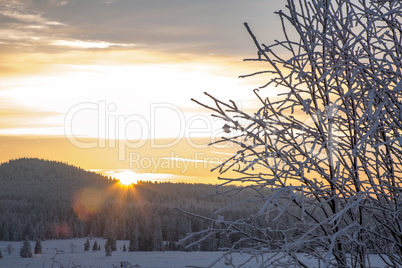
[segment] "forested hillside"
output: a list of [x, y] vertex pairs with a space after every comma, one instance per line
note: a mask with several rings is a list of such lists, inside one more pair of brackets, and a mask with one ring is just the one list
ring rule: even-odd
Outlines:
[[[140, 182], [132, 187], [123, 187], [115, 180], [62, 163], [35, 159], [19, 159], [0, 164], [0, 239], [16, 241], [26, 238], [33, 240], [38, 239], [55, 239], [90, 236], [109, 237], [116, 239], [131, 239], [133, 250], [181, 250], [183, 246], [177, 246], [176, 242], [191, 232], [203, 230], [209, 223], [199, 218], [189, 216], [179, 211], [175, 207], [201, 215], [217, 218], [213, 213], [217, 209], [245, 199], [245, 194], [253, 194], [249, 192], [243, 192], [237, 195], [214, 196], [200, 199], [199, 197], [215, 192], [215, 186], [202, 184], [164, 183]], [[219, 247], [228, 247], [232, 241], [230, 236], [221, 237], [214, 235], [200, 245], [199, 250], [215, 250]], [[230, 218], [249, 215], [254, 206], [249, 204], [245, 206], [239, 206], [219, 213], [219, 217]]]

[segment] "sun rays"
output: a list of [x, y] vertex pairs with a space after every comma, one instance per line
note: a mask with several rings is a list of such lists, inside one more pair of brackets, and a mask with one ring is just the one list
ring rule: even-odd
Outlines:
[[135, 172], [131, 171], [124, 171], [122, 172], [117, 173], [113, 176], [118, 180], [119, 180], [119, 184], [120, 184], [124, 186], [129, 186], [137, 183], [138, 179]]

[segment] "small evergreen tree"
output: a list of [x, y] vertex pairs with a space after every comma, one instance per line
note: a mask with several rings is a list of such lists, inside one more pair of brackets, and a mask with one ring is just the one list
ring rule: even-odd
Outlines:
[[107, 237], [107, 240], [105, 245], [105, 249], [108, 247], [106, 246], [110, 246], [112, 251], [116, 251], [117, 249], [116, 243], [116, 239], [115, 236], [111, 235]]
[[214, 251], [218, 250], [218, 248], [216, 236], [217, 235], [213, 234], [211, 235], [205, 239], [200, 243], [200, 250], [203, 251]]
[[42, 250], [41, 241], [42, 240], [38, 239], [35, 244], [34, 253], [35, 254], [42, 254]]
[[33, 256], [30, 244], [27, 238], [23, 243], [23, 244], [20, 250], [20, 256], [24, 258], [29, 258], [33, 257]]
[[72, 242], [70, 242], [71, 253], [75, 252], [74, 251], [74, 248], [75, 250], [77, 246]]
[[6, 248], [6, 250], [9, 255], [13, 253], [14, 249], [12, 245], [13, 244], [8, 244]]
[[138, 244], [138, 240], [136, 239], [131, 239], [129, 243], [129, 246], [128, 251], [131, 252], [138, 251], [139, 247]]
[[84, 251], [89, 251], [90, 247], [90, 240], [89, 242], [88, 238], [84, 244]]
[[111, 256], [112, 254], [112, 250], [111, 246], [106, 244], [105, 247], [105, 252], [106, 250], [105, 255], [106, 256]]
[[98, 251], [98, 244], [96, 240], [94, 241], [96, 242], [94, 242], [92, 250], [94, 251]]
[[126, 248], [125, 243], [123, 246], [123, 252], [126, 252], [127, 249]]
[[0, 260], [2, 257], [2, 251], [0, 249]]
[[226, 248], [230, 248], [231, 246], [231, 242], [228, 236], [229, 235], [223, 234], [222, 235], [221, 233], [220, 238], [218, 241], [218, 249]]

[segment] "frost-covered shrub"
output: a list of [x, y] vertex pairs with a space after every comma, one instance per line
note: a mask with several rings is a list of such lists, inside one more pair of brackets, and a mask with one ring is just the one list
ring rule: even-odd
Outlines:
[[[258, 50], [258, 57], [252, 60], [266, 63], [266, 70], [242, 77], [257, 75], [266, 75], [268, 82], [254, 92], [259, 105], [251, 112], [241, 109], [234, 101], [224, 102], [206, 93], [214, 105], [196, 102], [213, 112], [214, 116], [222, 120], [222, 139], [217, 141], [238, 148], [232, 156], [216, 168], [221, 172], [222, 186], [231, 183], [244, 183], [243, 189], [253, 190], [256, 198], [243, 201], [261, 205], [260, 209], [246, 217], [233, 220], [223, 219], [219, 216], [223, 209], [216, 212], [216, 218], [210, 218], [210, 228], [187, 237], [188, 241], [204, 234], [199, 240], [189, 245], [206, 240], [217, 233], [237, 236], [229, 252], [249, 252], [254, 259], [255, 254], [272, 253], [265, 260], [261, 267], [282, 266], [306, 266], [295, 253], [303, 253], [320, 262], [322, 267], [368, 267], [369, 251], [379, 254], [390, 267], [402, 266], [402, 215], [401, 211], [402, 177], [402, 47], [402, 2], [390, 0], [382, 1], [314, 0], [300, 1], [288, 0], [285, 11], [276, 12], [282, 21], [284, 37], [270, 45], [261, 44], [246, 23], [245, 25]], [[238, 177], [224, 175], [227, 170], [234, 170]], [[271, 190], [270, 194], [263, 193], [266, 188]], [[217, 193], [227, 192], [218, 187]], [[274, 90], [281, 94], [272, 96]], [[235, 189], [232, 194], [237, 194], [240, 189]]]

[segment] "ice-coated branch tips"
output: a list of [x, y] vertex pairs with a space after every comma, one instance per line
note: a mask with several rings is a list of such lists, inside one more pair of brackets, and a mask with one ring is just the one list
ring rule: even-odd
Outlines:
[[[255, 191], [255, 198], [243, 202], [258, 205], [260, 209], [244, 217], [233, 220], [212, 220], [217, 227], [216, 232], [236, 234], [238, 239], [228, 251], [263, 255], [262, 267], [282, 266], [311, 267], [301, 256], [315, 260], [317, 267], [369, 267], [372, 260], [381, 256], [384, 266], [396, 267], [402, 265], [402, 215], [399, 210], [402, 184], [402, 149], [401, 145], [402, 127], [402, 95], [400, 88], [402, 77], [402, 2], [393, 0], [354, 1], [340, 0], [328, 1], [316, 0], [298, 1], [288, 0], [285, 9], [276, 13], [282, 24], [282, 34], [269, 45], [261, 44], [248, 23], [244, 24], [256, 48], [256, 57], [246, 61], [259, 61], [266, 65], [264, 70], [240, 77], [261, 76], [267, 77], [267, 82], [254, 91], [259, 107], [254, 106], [252, 112], [236, 107], [232, 102], [219, 100], [208, 94], [211, 104], [198, 103], [222, 120], [222, 128], [226, 134], [235, 128], [239, 135], [224, 136], [217, 143], [224, 141], [239, 146], [236, 155], [219, 165], [221, 186], [242, 183], [243, 187], [233, 191]], [[237, 172], [238, 177], [226, 176], [228, 169]], [[273, 91], [280, 92], [277, 96], [272, 96]]]

